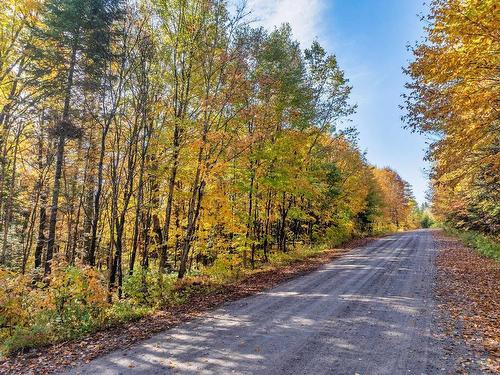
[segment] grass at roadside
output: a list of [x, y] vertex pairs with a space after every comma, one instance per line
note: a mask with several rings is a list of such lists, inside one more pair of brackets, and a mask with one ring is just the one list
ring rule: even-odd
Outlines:
[[448, 227], [445, 227], [444, 229], [446, 233], [455, 237], [459, 239], [466, 245], [478, 251], [482, 255], [500, 262], [500, 240], [471, 230], [468, 231], [460, 230]]

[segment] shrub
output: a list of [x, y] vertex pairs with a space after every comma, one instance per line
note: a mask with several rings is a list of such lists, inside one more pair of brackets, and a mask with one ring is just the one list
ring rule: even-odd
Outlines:
[[47, 303], [48, 310], [54, 312], [54, 319], [57, 323], [55, 328], [62, 330], [61, 335], [65, 337], [69, 335], [71, 337], [92, 331], [95, 326], [100, 326], [104, 322], [105, 316], [104, 311], [108, 307], [107, 296], [107, 291], [99, 273], [94, 269], [90, 267], [81, 265], [75, 266], [68, 266], [64, 263], [56, 264], [53, 265], [49, 288], [49, 299]]
[[40, 311], [40, 307], [36, 306], [41, 300], [45, 299], [46, 294], [42, 291], [43, 297], [38, 297], [30, 283], [29, 277], [22, 275], [16, 275], [9, 271], [0, 269], [0, 284], [3, 286], [0, 289], [0, 340], [3, 344], [2, 350], [8, 352], [13, 348], [17, 349], [16, 340], [12, 341], [12, 337], [19, 337], [19, 341], [25, 342], [30, 340], [25, 337], [30, 335], [25, 329], [33, 324], [33, 311]]
[[286, 253], [280, 252], [274, 252], [269, 255], [269, 260], [272, 265], [277, 266], [289, 265], [297, 261], [305, 259], [316, 255], [321, 252], [325, 249], [325, 245], [317, 245], [315, 246], [298, 246], [292, 250]]
[[464, 231], [448, 227], [445, 227], [446, 232], [455, 236], [459, 238], [467, 245], [475, 249], [481, 254], [487, 257], [500, 261], [500, 243], [497, 238], [491, 237], [472, 230], [468, 231]]
[[325, 239], [329, 246], [334, 247], [339, 245], [343, 243], [352, 238], [354, 228], [352, 222], [345, 220], [340, 220], [338, 224], [330, 226], [326, 231]]
[[174, 297], [173, 288], [176, 281], [176, 274], [171, 274], [167, 275], [154, 271], [141, 269], [136, 271], [131, 275], [125, 277], [123, 283], [123, 291], [125, 296], [129, 299], [130, 303], [137, 306], [158, 307], [171, 303]]
[[423, 228], [430, 228], [434, 223], [430, 216], [426, 214], [424, 214], [424, 215], [420, 222], [420, 226]]
[[105, 324], [107, 304], [106, 300], [107, 294], [98, 272], [92, 268], [81, 265], [77, 267], [69, 266], [64, 262], [54, 259], [50, 278], [44, 282], [35, 282], [37, 275], [16, 275], [4, 270], [0, 271], [0, 283], [4, 286], [0, 291], [0, 338], [3, 342], [1, 350], [7, 353], [79, 336], [92, 331]]
[[106, 321], [108, 326], [116, 325], [122, 323], [130, 321], [135, 321], [148, 314], [154, 309], [144, 306], [139, 306], [131, 302], [130, 300], [125, 299], [115, 302], [107, 311], [107, 317]]
[[242, 275], [243, 271], [242, 257], [237, 253], [234, 254], [219, 254], [213, 264], [205, 269], [204, 273], [209, 276], [213, 280], [222, 283], [231, 282], [238, 279]]

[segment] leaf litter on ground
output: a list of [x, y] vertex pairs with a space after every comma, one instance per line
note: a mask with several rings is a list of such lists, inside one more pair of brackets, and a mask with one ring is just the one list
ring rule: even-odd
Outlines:
[[[469, 346], [472, 352], [479, 354], [485, 353], [487, 358], [482, 364], [484, 372], [500, 373], [500, 262], [483, 256], [476, 251], [466, 246], [457, 239], [446, 235], [441, 232], [435, 232], [435, 241], [440, 251], [436, 261], [438, 271], [437, 280], [437, 294], [441, 307], [452, 318], [448, 323], [448, 331], [453, 331], [457, 323], [461, 327], [459, 335]], [[476, 359], [467, 358], [463, 360], [465, 368]]]

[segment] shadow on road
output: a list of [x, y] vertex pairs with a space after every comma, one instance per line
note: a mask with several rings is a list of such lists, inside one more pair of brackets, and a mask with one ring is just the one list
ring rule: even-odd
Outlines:
[[153, 374], [257, 374], [423, 374], [446, 373], [454, 367], [453, 358], [446, 358], [443, 349], [446, 343], [444, 339], [432, 334], [435, 304], [432, 289], [435, 271], [434, 266], [435, 249], [429, 231], [420, 230], [396, 235], [377, 240], [370, 245], [356, 250], [314, 272], [257, 295], [230, 303], [197, 319], [165, 332], [127, 350], [115, 352], [73, 370], [74, 374], [126, 374], [130, 373]]

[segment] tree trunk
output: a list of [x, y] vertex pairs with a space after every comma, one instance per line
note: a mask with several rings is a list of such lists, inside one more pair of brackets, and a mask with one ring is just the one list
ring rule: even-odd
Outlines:
[[[245, 241], [245, 247], [243, 255], [243, 267], [246, 268], [247, 266], [247, 248], [249, 240], [251, 236], [252, 225], [253, 195], [255, 172], [253, 169], [253, 163], [250, 163], [250, 169], [252, 173], [250, 181], [250, 187], [248, 195], [248, 208], [246, 228]], [[253, 242], [251, 245], [251, 260], [252, 270], [254, 267], [254, 256], [255, 248]]]
[[160, 249], [159, 272], [164, 272], [166, 266], [168, 254], [168, 242], [169, 238], [170, 224], [172, 212], [173, 202], [173, 198], [175, 187], [176, 177], [178, 168], [178, 164], [180, 141], [180, 131], [178, 126], [176, 123], [174, 131], [174, 137], [173, 141], [174, 145], [174, 149], [172, 157], [172, 165], [169, 182], [167, 202], [165, 217], [164, 228], [163, 232], [164, 236], [163, 244]]
[[[62, 168], [64, 160], [64, 148], [66, 139], [64, 129], [58, 129], [59, 133], [56, 156], [56, 162], [53, 186], [53, 190], [50, 215], [49, 224], [49, 230], [47, 244], [47, 249], [45, 261], [45, 274], [49, 274], [51, 269], [51, 263], [54, 250], [56, 229], [60, 187], [60, 181], [62, 173]], [[63, 120], [62, 124], [65, 125], [69, 118], [71, 100], [71, 96], [73, 85], [73, 79], [76, 63], [76, 58], [78, 42], [78, 36], [76, 36], [73, 44], [71, 58], [68, 75], [62, 119]]]
[[100, 199], [102, 190], [103, 180], [103, 172], [104, 160], [106, 144], [106, 136], [110, 125], [106, 124], [101, 135], [101, 139], [99, 159], [98, 164], [97, 183], [96, 190], [93, 201], [92, 218], [90, 222], [91, 229], [91, 233], [90, 237], [89, 246], [86, 250], [86, 263], [92, 266], [95, 266], [95, 256], [97, 240], [97, 231], [100, 214]]
[[3, 233], [2, 254], [2, 262], [0, 263], [5, 263], [6, 259], [6, 255], [8, 244], [8, 235], [11, 223], [12, 215], [12, 204], [14, 192], [18, 153], [19, 139], [20, 134], [17, 134], [14, 149], [14, 153], [13, 157], [11, 178], [9, 187], [9, 191], [5, 208]]
[[132, 275], [134, 270], [136, 256], [139, 243], [140, 221], [142, 214], [142, 209], [144, 189], [144, 169], [145, 157], [143, 156], [141, 160], [140, 168], [139, 173], [138, 188], [136, 206], [133, 237], [132, 246], [131, 252], [129, 260], [129, 275]]
[[42, 264], [42, 260], [43, 250], [46, 242], [45, 231], [47, 220], [46, 206], [47, 204], [47, 193], [44, 188], [41, 194], [40, 202], [39, 215], [38, 236], [35, 251], [34, 258], [35, 256], [34, 267], [39, 268]]
[[125, 220], [125, 215], [122, 215], [120, 219], [116, 221], [116, 229], [115, 252], [113, 257], [112, 266], [110, 270], [109, 281], [109, 290], [110, 292], [116, 283], [117, 289], [117, 295], [120, 300], [122, 296], [122, 265], [123, 243], [123, 236]]
[[56, 167], [55, 172], [51, 206], [49, 224], [49, 230], [47, 244], [47, 248], [45, 260], [45, 274], [50, 273], [51, 267], [51, 261], [53, 256], [55, 241], [55, 236], [57, 220], [58, 204], [59, 195], [60, 187], [60, 181], [62, 173], [62, 168], [64, 153], [64, 149], [65, 137], [61, 134], [58, 141], [56, 159]]
[[25, 218], [25, 222], [23, 226], [22, 236], [23, 252], [22, 262], [21, 267], [21, 273], [25, 275], [27, 263], [31, 248], [33, 235], [33, 231], [36, 214], [36, 211], [38, 203], [38, 196], [36, 199], [35, 206], [32, 210], [28, 212], [27, 216]]
[[264, 238], [263, 245], [264, 261], [268, 263], [268, 239], [270, 227], [270, 215], [272, 200], [272, 195], [270, 189], [268, 192], [268, 196], [266, 204], [266, 215], [264, 229]]
[[[3, 107], [0, 113], [0, 148], [2, 151], [2, 156], [0, 159], [1, 169], [0, 176], [0, 212], [3, 207], [5, 177], [7, 161], [7, 139], [10, 128], [10, 120], [12, 105], [15, 101], [16, 93], [18, 84], [24, 70], [25, 57], [22, 57], [15, 77], [6, 103]], [[0, 263], [5, 262], [5, 255], [2, 249], [2, 256], [0, 256]]]
[[149, 267], [149, 251], [150, 237], [149, 232], [150, 234], [151, 218], [151, 213], [149, 209], [148, 211], [144, 213], [144, 217], [143, 220], [144, 224], [143, 231], [143, 238], [142, 249], [141, 260], [140, 265], [143, 270], [147, 270]]
[[182, 250], [180, 261], [179, 271], [178, 278], [181, 279], [183, 278], [186, 272], [186, 268], [191, 244], [192, 243], [196, 227], [196, 223], [199, 216], [204, 189], [205, 185], [205, 181], [203, 179], [197, 186], [196, 190], [193, 191], [192, 204], [190, 204], [190, 208], [188, 210], [188, 224]]

